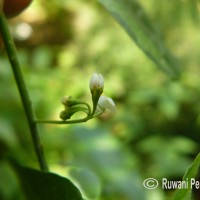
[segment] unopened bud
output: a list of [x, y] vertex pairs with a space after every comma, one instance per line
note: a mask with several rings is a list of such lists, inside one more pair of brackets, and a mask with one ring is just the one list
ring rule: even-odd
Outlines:
[[70, 96], [64, 96], [61, 100], [61, 102], [64, 106], [69, 107], [74, 106], [72, 105], [76, 105], [80, 103], [77, 99], [75, 99]]
[[116, 109], [114, 101], [110, 98], [104, 95], [101, 95], [98, 101], [98, 107], [102, 109], [102, 110], [106, 110], [106, 109], [112, 112], [115, 112], [115, 107]]
[[104, 84], [104, 80], [102, 75], [100, 74], [94, 73], [91, 78], [89, 84], [89, 85], [91, 92], [93, 92], [97, 90], [103, 92]]
[[69, 108], [69, 110], [66, 109], [60, 112], [60, 117], [62, 120], [66, 120], [71, 118], [71, 117], [74, 113], [75, 112], [71, 112]]

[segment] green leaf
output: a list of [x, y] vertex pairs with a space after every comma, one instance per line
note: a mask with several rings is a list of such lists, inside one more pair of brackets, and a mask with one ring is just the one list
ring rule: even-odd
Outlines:
[[67, 179], [52, 173], [49, 173], [36, 170], [16, 165], [14, 165], [14, 167], [15, 171], [16, 171], [25, 194], [28, 200], [78, 200], [82, 200], [82, 198], [80, 193], [78, 189]]
[[168, 50], [164, 45], [158, 33], [152, 25], [149, 20], [141, 6], [137, 2], [136, 0], [99, 0], [105, 7], [123, 27], [135, 42], [152, 61], [160, 68], [171, 76], [177, 78], [179, 74], [178, 65], [178, 60], [170, 54]]
[[183, 181], [188, 181], [189, 185], [188, 183], [188, 188], [186, 189], [182, 189], [176, 190], [176, 192], [174, 194], [173, 198], [170, 200], [186, 200], [191, 199], [191, 195], [192, 191], [191, 187], [190, 182], [191, 179], [196, 177], [200, 164], [200, 153], [199, 153], [191, 165], [187, 170], [183, 178]]

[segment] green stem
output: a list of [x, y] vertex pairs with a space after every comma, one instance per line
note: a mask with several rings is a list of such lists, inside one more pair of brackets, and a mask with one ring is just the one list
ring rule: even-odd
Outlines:
[[41, 123], [56, 124], [69, 124], [82, 123], [87, 121], [91, 118], [86, 117], [86, 118], [74, 120], [65, 121], [57, 120], [35, 120], [35, 123]]
[[79, 103], [85, 105], [88, 109], [88, 116], [91, 115], [91, 109], [88, 103], [84, 102], [81, 102]]
[[92, 112], [90, 116], [92, 118], [95, 114], [97, 108], [98, 102], [99, 99], [102, 92], [99, 93], [99, 92], [96, 94], [92, 93], [92, 96], [93, 108]]
[[19, 61], [17, 56], [17, 52], [12, 38], [10, 34], [7, 22], [5, 17], [3, 13], [0, 16], [0, 30], [4, 43], [7, 54], [13, 71], [18, 88], [21, 98], [25, 112], [27, 118], [30, 131], [31, 134], [34, 147], [38, 160], [41, 170], [48, 171], [48, 166], [45, 159], [42, 147], [40, 140], [36, 122], [34, 120], [34, 114], [29, 96], [26, 87], [22, 74]]

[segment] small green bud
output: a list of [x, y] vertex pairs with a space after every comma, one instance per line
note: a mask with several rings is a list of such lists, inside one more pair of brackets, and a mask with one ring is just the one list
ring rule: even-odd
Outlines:
[[72, 98], [74, 97], [68, 96], [64, 96], [61, 100], [61, 102], [64, 106], [69, 107], [76, 105], [80, 103], [80, 101], [77, 101], [79, 100]]
[[71, 118], [71, 116], [75, 113], [73, 112], [69, 109], [66, 109], [60, 112], [60, 117], [62, 120], [66, 120]]

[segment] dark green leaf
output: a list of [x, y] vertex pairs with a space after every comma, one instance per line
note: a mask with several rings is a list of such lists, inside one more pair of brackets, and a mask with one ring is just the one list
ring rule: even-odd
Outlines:
[[81, 194], [80, 193], [78, 189], [67, 179], [52, 173], [49, 173], [36, 170], [24, 167], [14, 165], [14, 168], [17, 173], [18, 176], [25, 194], [28, 200], [82, 200]]
[[136, 0], [99, 0], [105, 7], [123, 27], [128, 33], [135, 42], [146, 54], [156, 65], [173, 77], [177, 77], [179, 73], [178, 66], [177, 68], [178, 63], [177, 59], [171, 55], [161, 40], [159, 35], [155, 29], [150, 22], [144, 11], [140, 5], [138, 4]]

